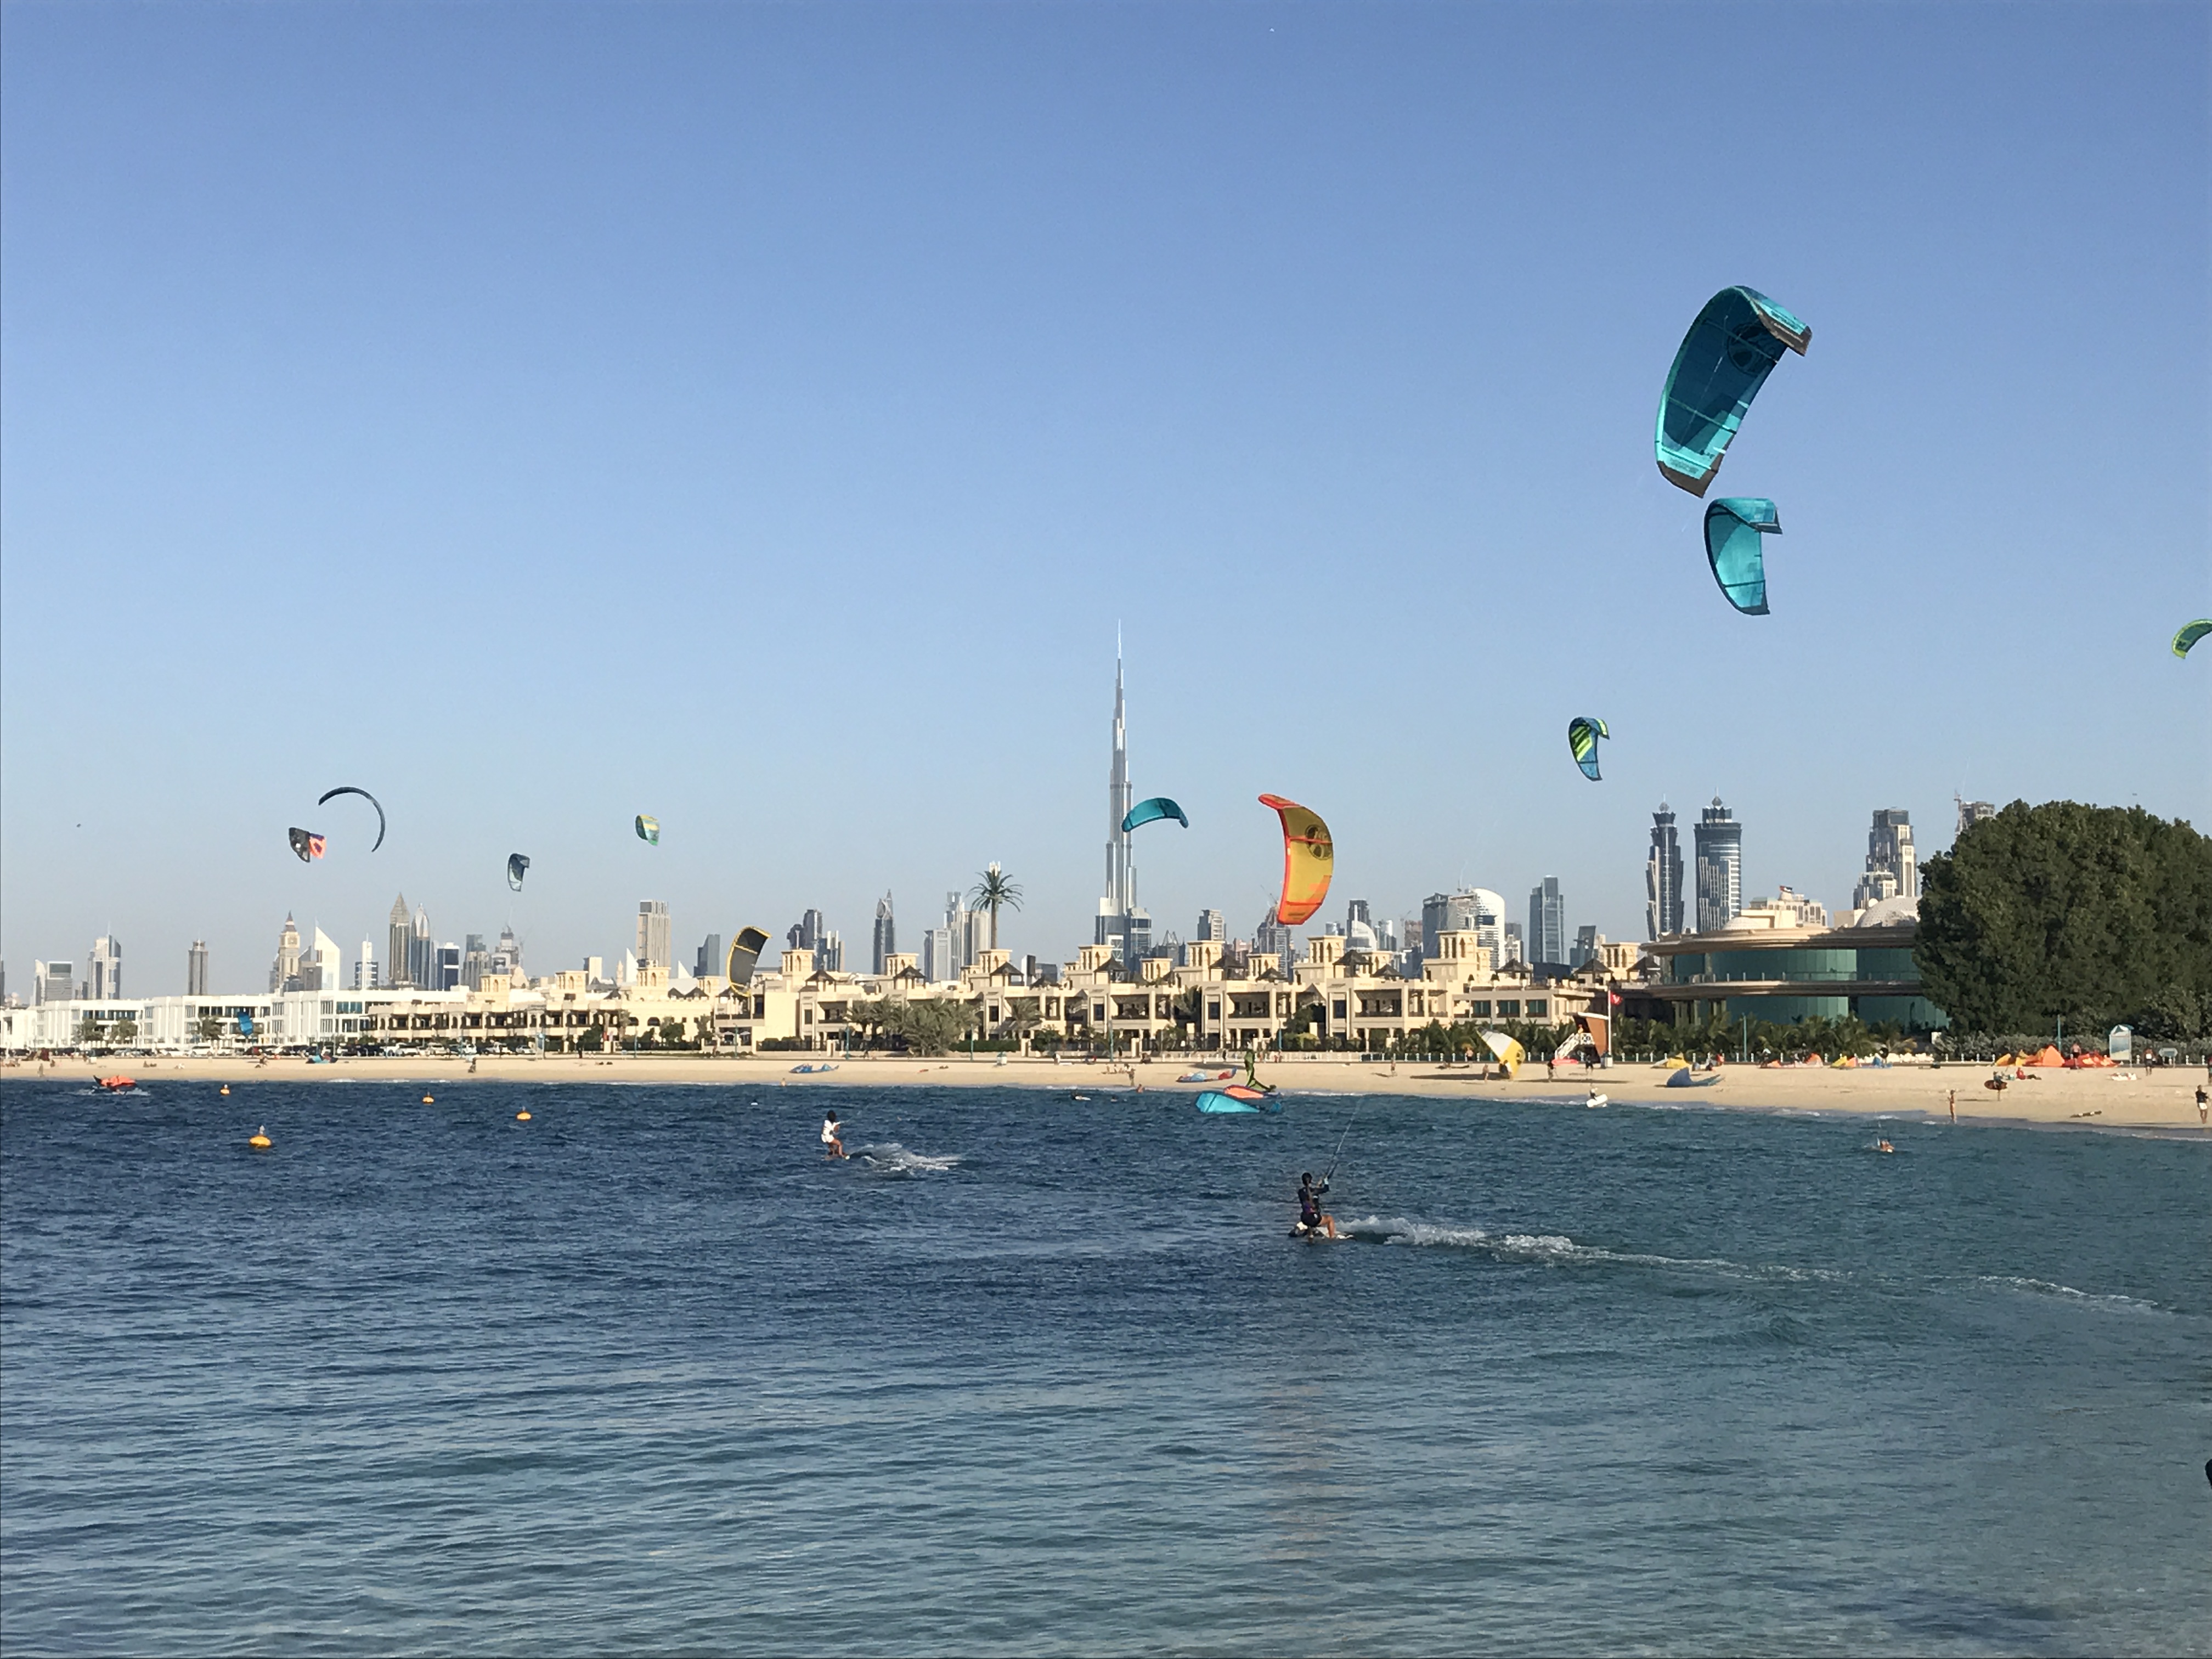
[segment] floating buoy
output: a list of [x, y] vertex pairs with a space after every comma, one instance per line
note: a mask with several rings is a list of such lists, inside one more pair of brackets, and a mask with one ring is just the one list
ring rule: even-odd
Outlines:
[[228, 1084], [225, 1084], [221, 1086], [220, 1092], [222, 1096], [228, 1097], [231, 1091]]
[[273, 1145], [272, 1139], [266, 1134], [265, 1124], [258, 1128], [256, 1133], [249, 1138], [248, 1146], [256, 1150], [269, 1150]]
[[428, 1104], [434, 1103], [434, 1097], [427, 1093], [422, 1097], [422, 1103]]
[[516, 1115], [516, 1121], [531, 1121], [533, 1115], [526, 1109], [519, 1111]]

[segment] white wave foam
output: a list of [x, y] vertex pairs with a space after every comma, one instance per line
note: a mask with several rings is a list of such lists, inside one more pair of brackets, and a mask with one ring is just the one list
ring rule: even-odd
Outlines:
[[1384, 1243], [1477, 1249], [1498, 1260], [1580, 1266], [1620, 1266], [1706, 1272], [1734, 1277], [1790, 1282], [1840, 1280], [1849, 1276], [1837, 1271], [1770, 1264], [1758, 1267], [1720, 1258], [1674, 1258], [1650, 1253], [1618, 1251], [1578, 1243], [1567, 1236], [1524, 1233], [1494, 1234], [1478, 1226], [1427, 1223], [1404, 1218], [1370, 1217], [1340, 1225], [1352, 1237]]
[[962, 1161], [958, 1155], [933, 1155], [909, 1152], [896, 1142], [858, 1146], [851, 1153], [873, 1170], [885, 1173], [905, 1174], [939, 1173], [951, 1170]]
[[2160, 1310], [2160, 1304], [2115, 1293], [2100, 1293], [2085, 1291], [2066, 1285], [2026, 1276], [2010, 1275], [1979, 1275], [1976, 1283], [2012, 1290], [2025, 1294], [2075, 1300], [2086, 1304], [2155, 1311]]

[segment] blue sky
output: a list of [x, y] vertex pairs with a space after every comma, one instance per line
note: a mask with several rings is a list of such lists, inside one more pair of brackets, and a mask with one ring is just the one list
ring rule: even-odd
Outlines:
[[[2167, 655], [2174, 628], [2212, 610], [2207, 10], [2200, 6], [123, 6], [9, 3], [0, 82], [0, 944], [14, 986], [112, 929], [134, 993], [181, 990], [187, 941], [207, 938], [221, 987], [258, 987], [286, 910], [353, 947], [404, 890], [447, 939], [515, 925], [537, 972], [623, 948], [639, 898], [668, 899], [680, 945], [818, 905], [863, 953], [874, 897], [894, 890], [910, 946], [927, 912], [995, 858], [1029, 890], [1005, 943], [1060, 957], [1085, 940], [1101, 882], [1114, 629], [1126, 629], [1135, 785], [1181, 799], [1194, 825], [1145, 833], [1139, 892], [1164, 928], [1216, 905], [1249, 933], [1279, 868], [1264, 789], [1310, 802], [1334, 827], [1343, 899], [1401, 915], [1440, 885], [1564, 884], [1571, 921], [1639, 936], [1650, 811], [1723, 796], [1745, 823], [1746, 882], [1847, 903], [1875, 806], [1909, 808], [1928, 851], [1948, 844], [1953, 797], [2076, 799], [2212, 819], [2212, 664]], [[1762, 289], [1813, 325], [1812, 352], [1778, 368], [1731, 451], [1721, 487], [1780, 502], [1768, 618], [1733, 614], [1704, 568], [1698, 502], [1657, 477], [1650, 436], [1664, 370], [1698, 306], [1732, 282]], [[1564, 726], [1584, 712], [1613, 724], [1599, 787], [1572, 769]], [[323, 790], [371, 787], [394, 817], [379, 853]], [[295, 823], [332, 835], [330, 859], [302, 867], [283, 841]], [[501, 875], [514, 849], [536, 860], [520, 899]]]

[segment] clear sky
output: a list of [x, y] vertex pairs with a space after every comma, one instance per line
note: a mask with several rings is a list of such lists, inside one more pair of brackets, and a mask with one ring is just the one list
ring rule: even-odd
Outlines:
[[[892, 890], [910, 949], [929, 911], [995, 858], [1029, 892], [1003, 943], [1060, 958], [1086, 940], [1102, 878], [1115, 628], [1126, 629], [1134, 785], [1181, 799], [1194, 824], [1143, 832], [1138, 890], [1164, 930], [1216, 905], [1249, 934], [1279, 872], [1268, 789], [1313, 804], [1334, 828], [1342, 901], [1402, 915], [1439, 886], [1565, 884], [1570, 922], [1640, 937], [1649, 812], [1723, 796], [1745, 823], [1745, 882], [1847, 904], [1873, 807], [1909, 808], [1926, 852], [1948, 844], [1954, 796], [2087, 799], [2212, 820], [2212, 661], [2167, 654], [2175, 628], [2212, 610], [2212, 283], [2206, 162], [2212, 10], [2200, 5], [107, 5], [7, 3], [0, 45], [0, 944], [12, 987], [114, 931], [133, 994], [181, 991], [187, 941], [210, 940], [218, 988], [259, 988], [287, 909], [355, 950], [403, 890], [447, 939], [514, 922], [538, 973], [625, 947], [639, 898], [669, 900], [683, 960], [702, 935], [822, 908], [862, 960], [874, 898]], [[1668, 362], [1700, 303], [1736, 282], [1768, 292], [1814, 329], [1753, 409], [1716, 491], [1778, 499], [1770, 617], [1735, 615], [1705, 568], [1698, 502], [1657, 476], [1650, 428]], [[1584, 712], [1611, 721], [1601, 786], [1571, 767], [1565, 723]], [[336, 783], [373, 788], [393, 816], [378, 854], [349, 803], [313, 804]], [[331, 834], [330, 858], [303, 867], [284, 843], [292, 823]], [[519, 899], [501, 878], [510, 850], [536, 860]]]

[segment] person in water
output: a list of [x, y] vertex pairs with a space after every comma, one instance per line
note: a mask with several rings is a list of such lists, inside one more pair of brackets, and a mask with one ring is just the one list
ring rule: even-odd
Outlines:
[[1316, 1186], [1310, 1171], [1302, 1174], [1297, 1196], [1301, 1217], [1296, 1231], [1297, 1236], [1309, 1237], [1320, 1232], [1333, 1239], [1339, 1237], [1333, 1217], [1322, 1211], [1317, 1200], [1329, 1190], [1326, 1180]]
[[836, 1114], [832, 1110], [826, 1115], [821, 1131], [821, 1139], [825, 1146], [825, 1157], [834, 1158], [845, 1158], [848, 1155], [842, 1140], [842, 1127]]

